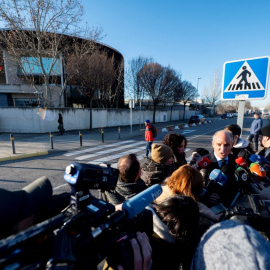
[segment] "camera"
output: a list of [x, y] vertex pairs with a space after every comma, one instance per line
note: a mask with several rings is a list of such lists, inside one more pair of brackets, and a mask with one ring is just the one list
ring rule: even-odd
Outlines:
[[68, 165], [64, 174], [64, 178], [71, 188], [70, 205], [58, 215], [31, 227], [24, 231], [0, 241], [0, 269], [57, 269], [61, 267], [72, 269], [97, 269], [97, 265], [106, 258], [110, 265], [116, 268], [118, 263], [122, 265], [125, 269], [131, 269], [133, 264], [133, 256], [129, 241], [138, 231], [145, 232], [150, 236], [153, 232], [153, 219], [151, 211], [144, 209], [149, 204], [157, 197], [161, 194], [161, 186], [155, 185], [134, 196], [123, 204], [121, 211], [115, 211], [115, 207], [111, 204], [103, 200], [96, 198], [90, 193], [89, 189], [100, 189], [103, 191], [114, 189], [116, 185], [119, 173], [117, 169], [110, 168], [110, 165], [103, 166], [88, 164], [75, 163]]
[[251, 226], [260, 232], [262, 232], [270, 241], [270, 200], [263, 200], [260, 194], [247, 194], [240, 199], [233, 205], [226, 210], [225, 213], [224, 219], [231, 219], [243, 224], [246, 224]]

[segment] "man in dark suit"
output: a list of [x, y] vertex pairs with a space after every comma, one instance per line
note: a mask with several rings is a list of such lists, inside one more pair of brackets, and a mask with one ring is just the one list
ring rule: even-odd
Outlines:
[[206, 157], [210, 160], [210, 164], [207, 168], [210, 174], [212, 170], [216, 169], [220, 169], [227, 177], [227, 181], [224, 187], [224, 192], [222, 197], [216, 193], [212, 193], [210, 197], [211, 204], [217, 204], [221, 202], [226, 206], [230, 205], [238, 191], [238, 187], [236, 182], [234, 173], [236, 168], [235, 157], [231, 152], [233, 145], [233, 137], [231, 133], [224, 130], [220, 130], [215, 133], [212, 141], [213, 151], [204, 157]]

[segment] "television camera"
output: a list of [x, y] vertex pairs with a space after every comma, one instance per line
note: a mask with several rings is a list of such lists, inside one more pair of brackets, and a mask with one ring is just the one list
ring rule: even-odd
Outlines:
[[70, 205], [58, 215], [42, 222], [14, 235], [0, 241], [0, 269], [97, 269], [97, 265], [106, 258], [109, 263], [116, 268], [117, 264], [121, 264], [125, 269], [133, 269], [133, 257], [129, 239], [133, 238], [137, 231], [145, 232], [150, 236], [153, 231], [153, 221], [151, 211], [144, 208], [162, 193], [160, 185], [154, 185], [125, 202], [122, 206], [122, 210], [115, 211], [115, 207], [111, 204], [103, 200], [96, 198], [90, 193], [89, 189], [98, 189], [102, 191], [111, 190], [115, 188], [118, 179], [119, 171], [109, 166], [111, 165], [102, 166], [89, 164], [73, 163], [66, 167], [64, 178], [71, 188]]

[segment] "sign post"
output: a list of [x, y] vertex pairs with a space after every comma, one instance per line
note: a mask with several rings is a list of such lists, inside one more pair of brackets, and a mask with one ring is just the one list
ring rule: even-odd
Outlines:
[[248, 100], [265, 99], [267, 94], [268, 81], [269, 73], [269, 62], [270, 58], [267, 56], [263, 57], [243, 59], [234, 61], [225, 62], [223, 68], [222, 93], [222, 100], [239, 100], [238, 115], [237, 124], [243, 129], [243, 122], [245, 106], [245, 101]]
[[134, 99], [130, 99], [132, 100], [129, 100], [130, 116], [130, 132], [132, 135], [132, 110], [134, 107]]

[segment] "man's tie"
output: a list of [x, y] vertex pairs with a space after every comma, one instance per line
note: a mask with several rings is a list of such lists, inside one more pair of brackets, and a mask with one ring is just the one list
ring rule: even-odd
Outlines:
[[226, 160], [221, 160], [220, 164], [220, 168], [221, 168], [228, 163], [227, 162]]

